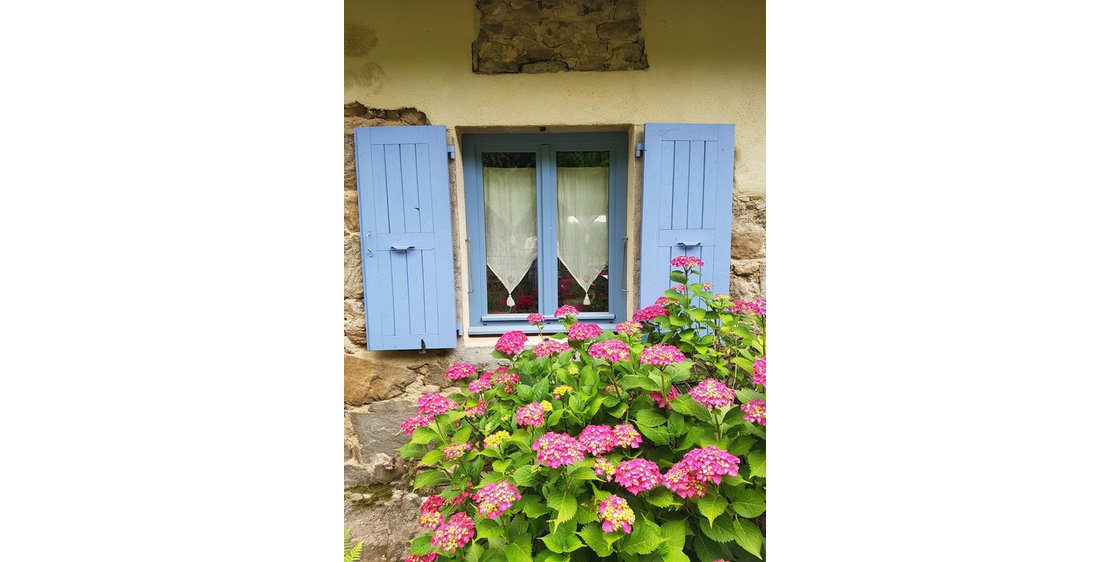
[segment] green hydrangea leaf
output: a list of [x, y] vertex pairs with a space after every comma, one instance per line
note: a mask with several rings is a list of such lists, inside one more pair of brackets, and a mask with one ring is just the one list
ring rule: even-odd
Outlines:
[[761, 552], [763, 537], [757, 526], [752, 522], [746, 519], [741, 519], [736, 522], [735, 531], [736, 542], [745, 550], [758, 558], [762, 559]]

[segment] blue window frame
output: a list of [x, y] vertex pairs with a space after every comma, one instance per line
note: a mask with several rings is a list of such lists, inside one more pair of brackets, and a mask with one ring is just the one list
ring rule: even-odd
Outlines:
[[[462, 136], [467, 235], [465, 244], [470, 273], [467, 280], [470, 335], [499, 334], [513, 329], [535, 334], [536, 330], [525, 321], [528, 313], [541, 312], [551, 321], [556, 307], [569, 303], [582, 311], [578, 319], [608, 327], [625, 320], [627, 291], [625, 265], [627, 254], [626, 211], [628, 140], [624, 132], [602, 133], [472, 134]], [[597, 249], [593, 243], [604, 244], [606, 252], [586, 251], [559, 258], [559, 238], [562, 233], [567, 247]], [[556, 331], [562, 327], [548, 325], [544, 332]], [[535, 220], [531, 222], [533, 188]]]

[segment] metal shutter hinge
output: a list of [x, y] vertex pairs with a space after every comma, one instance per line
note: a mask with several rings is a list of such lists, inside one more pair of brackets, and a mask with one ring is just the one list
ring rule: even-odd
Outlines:
[[635, 147], [635, 156], [636, 158], [640, 158], [643, 154], [645, 152], [645, 148], [643, 143], [637, 143]]
[[455, 147], [451, 145], [447, 145], [447, 153], [448, 157], [451, 161], [455, 159]]

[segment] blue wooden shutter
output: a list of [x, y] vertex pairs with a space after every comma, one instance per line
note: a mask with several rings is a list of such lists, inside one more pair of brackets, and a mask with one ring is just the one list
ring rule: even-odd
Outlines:
[[713, 283], [715, 293], [728, 293], [729, 285], [733, 180], [734, 125], [647, 123], [645, 127], [645, 137], [640, 295], [641, 308], [651, 304], [673, 284], [669, 279], [670, 260], [683, 254], [701, 258], [705, 263], [702, 281]]
[[359, 127], [354, 131], [367, 338], [367, 349], [389, 350], [456, 347], [456, 311], [449, 186], [447, 171], [446, 130], [444, 126]]

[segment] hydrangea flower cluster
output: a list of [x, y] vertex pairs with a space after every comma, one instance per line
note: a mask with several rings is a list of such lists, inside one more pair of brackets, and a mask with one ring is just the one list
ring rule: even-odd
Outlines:
[[615, 426], [613, 429], [619, 445], [623, 447], [634, 448], [638, 448], [642, 440], [641, 434], [630, 424], [621, 424]]
[[585, 323], [577, 323], [572, 325], [568, 330], [567, 339], [571, 341], [583, 341], [595, 338], [601, 335], [602, 331], [601, 327], [597, 324]]
[[739, 458], [715, 446], [711, 445], [703, 448], [693, 449], [685, 454], [682, 461], [696, 478], [706, 482], [711, 481], [715, 484], [720, 484], [722, 477], [726, 475], [736, 476], [738, 474]]
[[658, 404], [660, 408], [671, 409], [669, 403], [680, 396], [680, 393], [676, 386], [672, 386], [665, 400], [660, 392], [653, 391], [649, 393], [650, 397]]
[[765, 371], [766, 373], [766, 357], [760, 357], [753, 362], [753, 383], [759, 385], [766, 386]]
[[683, 460], [671, 467], [664, 476], [664, 480], [663, 484], [681, 498], [698, 498], [706, 495], [708, 488], [707, 483], [698, 479], [688, 465]]
[[527, 340], [527, 336], [521, 331], [517, 330], [513, 330], [502, 335], [495, 344], [495, 349], [507, 355], [513, 356], [519, 354], [524, 350]]
[[527, 316], [526, 320], [529, 324], [536, 325], [542, 324], [545, 322], [545, 318], [543, 314], [537, 313], [531, 313]]
[[477, 394], [488, 390], [492, 387], [493, 373], [487, 372], [468, 384], [467, 391], [473, 394]]
[[632, 320], [619, 323], [615, 326], [615, 331], [620, 334], [631, 336], [642, 333], [642, 326], [639, 322]]
[[561, 385], [553, 388], [553, 397], [556, 399], [560, 399], [564, 395], [568, 395], [573, 392], [574, 388], [568, 385]]
[[686, 286], [683, 284], [677, 284], [672, 287], [673, 291], [674, 290], [681, 293], [686, 291]]
[[465, 417], [470, 418], [480, 417], [486, 413], [488, 405], [484, 398], [480, 398], [478, 402], [473, 406], [467, 407], [463, 412]]
[[661, 368], [671, 364], [680, 363], [687, 359], [683, 353], [675, 346], [667, 344], [655, 344], [647, 347], [643, 349], [640, 359], [642, 363], [651, 364], [655, 365]]
[[623, 341], [616, 339], [611, 339], [595, 343], [590, 346], [588, 352], [592, 357], [605, 360], [614, 363], [626, 360], [630, 357], [630, 350], [628, 345]]
[[473, 492], [473, 483], [468, 482], [464, 490], [453, 498], [445, 500], [448, 505], [456, 506], [456, 507], [471, 499], [475, 499], [475, 495]]
[[578, 440], [584, 450], [592, 456], [597, 456], [607, 453], [617, 446], [619, 442], [617, 437], [612, 427], [605, 425], [588, 425], [579, 433]]
[[420, 397], [417, 402], [419, 412], [425, 414], [433, 416], [440, 415], [457, 409], [458, 403], [437, 393], [429, 393]]
[[428, 427], [433, 420], [433, 416], [426, 414], [419, 413], [405, 419], [400, 426], [403, 432], [407, 435], [412, 435], [417, 427]]
[[599, 516], [602, 521], [602, 530], [606, 532], [613, 532], [618, 528], [627, 534], [632, 532], [632, 526], [635, 521], [635, 515], [625, 499], [612, 495], [602, 500], [599, 504]]
[[515, 485], [508, 481], [501, 481], [488, 484], [478, 489], [476, 494], [477, 514], [492, 519], [496, 519], [513, 505], [511, 504], [522, 498]]
[[611, 482], [616, 471], [616, 467], [605, 457], [596, 457], [593, 467], [596, 475], [606, 481], [610, 481]]
[[431, 544], [452, 555], [458, 549], [466, 545], [475, 535], [474, 521], [469, 516], [462, 512], [457, 512], [447, 522], [436, 529], [431, 538]]
[[435, 552], [431, 552], [427, 554], [422, 556], [413, 554], [408, 556], [404, 560], [404, 562], [435, 562], [439, 555]]
[[419, 523], [426, 528], [435, 528], [442, 524], [444, 519], [442, 514], [438, 511], [444, 504], [444, 498], [434, 495], [429, 497], [424, 501], [419, 510]]
[[691, 268], [704, 266], [704, 262], [699, 258], [692, 256], [679, 256], [672, 259], [670, 263], [672, 267], [687, 269]]
[[503, 384], [503, 390], [507, 393], [512, 394], [515, 388], [515, 384], [519, 382], [519, 377], [517, 374], [509, 372], [507, 368], [503, 367], [499, 367], [495, 372], [496, 373], [495, 384]]
[[701, 382], [689, 391], [689, 395], [696, 401], [711, 409], [729, 407], [733, 402], [736, 395], [734, 391], [721, 382], [714, 378], [707, 378]]
[[584, 459], [582, 446], [576, 439], [564, 433], [548, 432], [534, 443], [532, 448], [537, 452], [537, 460], [540, 464], [555, 468], [565, 465], [570, 465]]
[[766, 405], [764, 401], [759, 399], [754, 399], [741, 406], [744, 419], [752, 423], [762, 426], [766, 426]]
[[544, 420], [544, 408], [539, 402], [533, 402], [524, 406], [517, 411], [515, 415], [515, 420], [517, 425], [527, 427], [538, 427], [542, 425]]
[[755, 315], [766, 316], [766, 299], [755, 299], [751, 301], [743, 301], [737, 302], [729, 308], [730, 311], [742, 313], [749, 315]]
[[563, 352], [571, 350], [570, 346], [559, 340], [546, 339], [538, 344], [532, 349], [537, 357], [547, 357], [552, 355], [556, 355]]
[[437, 511], [445, 504], [445, 499], [437, 495], [432, 495], [425, 499], [418, 511], [422, 514]]
[[680, 302], [676, 299], [670, 297], [662, 296], [656, 299], [654, 305], [664, 307], [671, 305], [675, 305]]
[[500, 430], [486, 437], [483, 442], [484, 446], [488, 448], [495, 448], [511, 438], [510, 434], [504, 430]]
[[544, 400], [539, 403], [541, 406], [544, 412], [552, 412], [553, 410], [553, 406], [551, 402], [546, 400]]
[[477, 370], [475, 366], [467, 363], [456, 363], [449, 366], [446, 372], [446, 378], [451, 381], [454, 381], [468, 378], [477, 374]]
[[650, 490], [662, 482], [663, 476], [655, 463], [641, 458], [636, 458], [620, 462], [614, 476], [614, 481], [620, 484], [633, 494], [637, 494], [642, 491]]
[[668, 316], [668, 313], [663, 306], [659, 304], [657, 299], [656, 304], [651, 305], [634, 313], [633, 316], [633, 320], [637, 322], [651, 321], [656, 318]]
[[579, 315], [579, 311], [573, 306], [569, 305], [564, 305], [559, 307], [555, 310], [554, 315], [557, 318], [562, 317], [575, 316]]
[[467, 441], [462, 443], [456, 443], [447, 445], [443, 447], [444, 457], [448, 460], [456, 460], [461, 457], [464, 453], [472, 448], [471, 444]]

